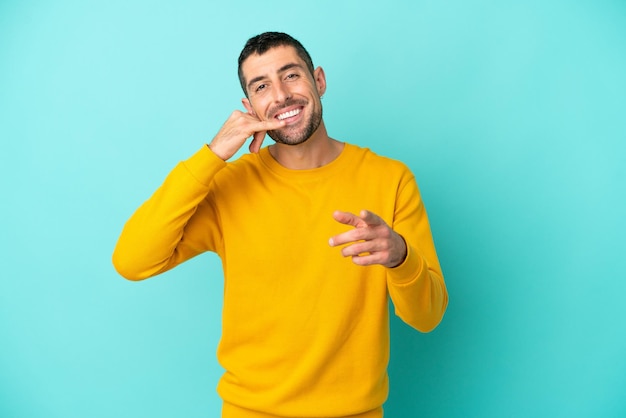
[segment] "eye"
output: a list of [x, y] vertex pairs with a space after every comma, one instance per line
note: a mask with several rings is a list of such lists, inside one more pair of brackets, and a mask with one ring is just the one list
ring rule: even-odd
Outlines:
[[286, 80], [290, 81], [293, 80], [297, 79], [299, 76], [299, 75], [295, 73], [291, 73], [286, 76]]
[[255, 92], [260, 92], [264, 90], [267, 86], [266, 84], [260, 84], [255, 88]]

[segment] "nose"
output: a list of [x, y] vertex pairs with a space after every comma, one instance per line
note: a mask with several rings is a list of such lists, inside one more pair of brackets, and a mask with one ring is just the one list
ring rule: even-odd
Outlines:
[[278, 83], [275, 88], [274, 91], [274, 101], [277, 103], [281, 103], [286, 101], [291, 98], [291, 94], [288, 88], [285, 84], [281, 83]]

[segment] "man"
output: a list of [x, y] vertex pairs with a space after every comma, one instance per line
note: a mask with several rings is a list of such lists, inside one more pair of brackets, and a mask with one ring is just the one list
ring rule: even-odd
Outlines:
[[[239, 58], [239, 78], [246, 97], [242, 101], [247, 112], [234, 111], [214, 138], [189, 159], [177, 165], [159, 189], [131, 216], [121, 235], [113, 256], [115, 268], [129, 280], [141, 280], [161, 273], [205, 251], [215, 251], [222, 259], [225, 281], [222, 336], [217, 356], [225, 371], [217, 389], [224, 402], [222, 417], [381, 417], [388, 390], [387, 366], [389, 354], [388, 294], [393, 301], [396, 313], [408, 324], [426, 333], [438, 325], [447, 306], [447, 294], [425, 211], [413, 175], [402, 163], [375, 155], [370, 151], [329, 138], [322, 117], [321, 97], [327, 88], [323, 68], [314, 68], [307, 50], [288, 34], [270, 32], [249, 39]], [[226, 163], [251, 136], [250, 153]], [[266, 133], [275, 141], [273, 145], [261, 148]]]

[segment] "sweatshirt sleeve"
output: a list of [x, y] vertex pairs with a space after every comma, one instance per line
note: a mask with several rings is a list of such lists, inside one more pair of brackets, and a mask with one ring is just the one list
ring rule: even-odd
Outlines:
[[[206, 145], [205, 146], [187, 160], [179, 163], [169, 174], [163, 183], [146, 202], [141, 205], [126, 223], [119, 238], [113, 253], [113, 264], [118, 273], [130, 280], [142, 280], [160, 274], [189, 259], [203, 252], [214, 249], [219, 239], [218, 228], [213, 206], [206, 198], [213, 178], [218, 171], [226, 167], [226, 163], [214, 154]], [[202, 228], [197, 228], [199, 218], [213, 220]]]
[[443, 276], [436, 252], [425, 208], [420, 196], [419, 190], [412, 174], [407, 173], [404, 180], [399, 189], [396, 201], [396, 207], [394, 216], [393, 229], [403, 237], [407, 246], [407, 256], [401, 265], [387, 270], [389, 292], [394, 305], [396, 314], [405, 322], [414, 328], [422, 332], [428, 332], [434, 329], [441, 321], [448, 303], [448, 295]]

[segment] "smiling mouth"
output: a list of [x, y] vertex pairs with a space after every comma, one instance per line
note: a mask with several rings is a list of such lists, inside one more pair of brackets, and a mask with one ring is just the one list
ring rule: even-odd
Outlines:
[[290, 111], [278, 114], [276, 117], [279, 120], [283, 120], [288, 118], [293, 117], [299, 114], [302, 110], [302, 108], [298, 108]]

